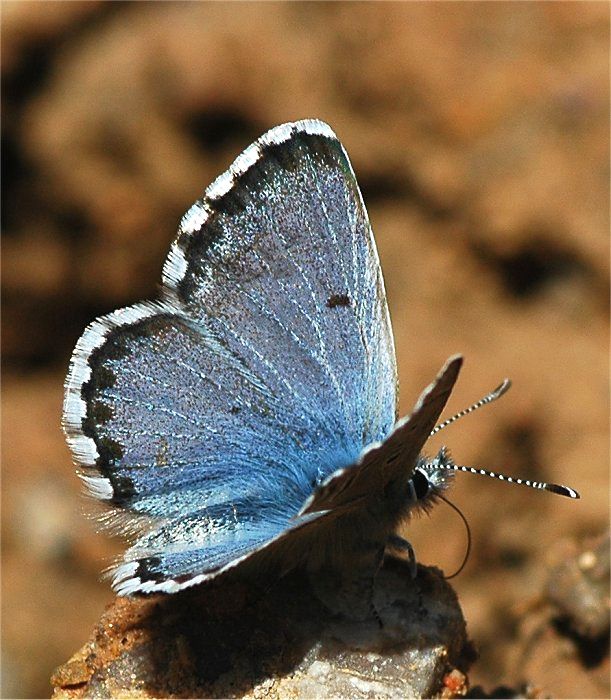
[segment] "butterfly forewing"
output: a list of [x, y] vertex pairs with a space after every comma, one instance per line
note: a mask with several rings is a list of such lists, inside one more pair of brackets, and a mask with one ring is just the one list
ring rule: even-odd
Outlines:
[[208, 190], [184, 218], [163, 275], [170, 298], [175, 296], [193, 318], [204, 321], [233, 354], [242, 359], [273, 393], [319, 424], [322, 438], [327, 441], [328, 457], [342, 462], [369, 441], [378, 439], [390, 429], [394, 420], [396, 374], [393, 344], [380, 269], [369, 223], [355, 178], [342, 145], [326, 126], [316, 121], [279, 127], [255, 142]]

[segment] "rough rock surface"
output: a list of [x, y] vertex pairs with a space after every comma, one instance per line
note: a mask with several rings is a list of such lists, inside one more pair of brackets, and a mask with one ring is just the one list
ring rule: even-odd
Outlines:
[[465, 673], [472, 656], [466, 636], [465, 623], [454, 593], [437, 570], [421, 568], [415, 581], [411, 579], [407, 565], [395, 560], [387, 561], [376, 580], [375, 605], [384, 627], [373, 618], [363, 622], [348, 622], [332, 616], [310, 593], [301, 575], [295, 573], [275, 583], [254, 601], [243, 584], [234, 582], [188, 590], [176, 595], [136, 599], [117, 599], [105, 612], [90, 641], [52, 676], [56, 698], [153, 697], [178, 697], [313, 698], [317, 697], [390, 698], [453, 696], [466, 689]]

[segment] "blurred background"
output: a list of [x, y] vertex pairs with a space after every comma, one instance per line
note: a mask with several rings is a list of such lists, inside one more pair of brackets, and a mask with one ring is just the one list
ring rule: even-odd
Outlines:
[[[479, 657], [470, 680], [486, 689], [530, 683], [554, 697], [609, 697], [608, 627], [588, 635], [563, 622], [562, 609], [549, 598], [560, 567], [601, 541], [608, 524], [609, 72], [609, 6], [606, 2], [454, 3], [243, 3], [5, 2], [2, 7], [2, 676], [4, 697], [48, 696], [50, 672], [84, 644], [112, 593], [98, 573], [121, 548], [84, 519], [80, 489], [60, 427], [62, 386], [72, 348], [85, 325], [96, 316], [156, 294], [162, 265], [182, 213], [251, 140], [278, 123], [310, 116], [328, 121], [345, 144], [360, 182], [378, 242], [395, 333], [404, 413], [451, 352], [463, 352], [467, 360], [448, 410], [460, 410], [510, 375], [515, 385], [506, 399], [443, 432], [457, 462], [570, 485], [582, 492], [580, 502], [467, 476], [458, 477], [452, 498], [470, 520], [474, 550], [464, 571], [454, 582]], [[467, 538], [458, 517], [443, 504], [406, 531], [420, 561], [453, 571], [462, 560]]]

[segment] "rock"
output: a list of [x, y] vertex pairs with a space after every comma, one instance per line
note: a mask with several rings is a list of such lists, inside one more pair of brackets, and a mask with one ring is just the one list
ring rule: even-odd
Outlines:
[[468, 689], [465, 674], [471, 655], [464, 619], [454, 592], [438, 570], [422, 567], [413, 581], [405, 563], [388, 559], [376, 579], [375, 606], [384, 626], [373, 619], [356, 623], [333, 617], [310, 592], [304, 575], [296, 572], [276, 582], [263, 593], [239, 581], [216, 582], [174, 595], [139, 598], [118, 598], [106, 609], [89, 642], [53, 674], [54, 698], [161, 697], [201, 697], [284, 698], [345, 697], [355, 698], [456, 697]]
[[608, 641], [610, 624], [609, 619], [610, 600], [609, 587], [610, 569], [609, 532], [596, 539], [554, 568], [547, 583], [547, 596], [556, 607], [570, 628], [581, 637], [592, 640], [603, 637]]

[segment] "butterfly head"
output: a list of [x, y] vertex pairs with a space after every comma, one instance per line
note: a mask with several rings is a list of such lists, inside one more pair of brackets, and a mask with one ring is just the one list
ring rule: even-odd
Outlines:
[[436, 456], [430, 459], [423, 455], [419, 459], [408, 486], [412, 504], [424, 510], [428, 511], [440, 496], [452, 483], [455, 473], [452, 468], [453, 463], [446, 448], [442, 446]]

